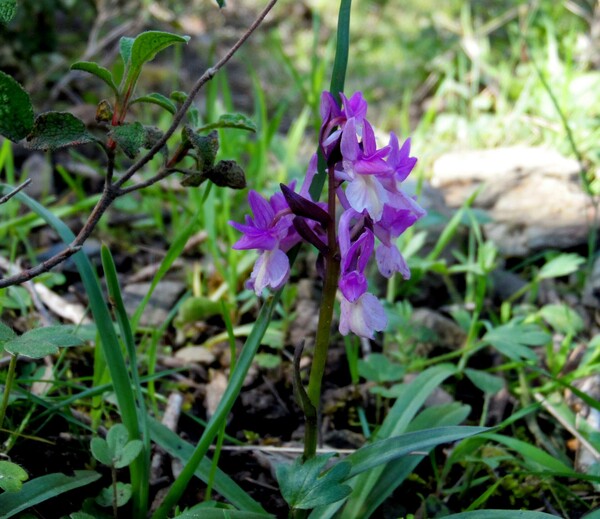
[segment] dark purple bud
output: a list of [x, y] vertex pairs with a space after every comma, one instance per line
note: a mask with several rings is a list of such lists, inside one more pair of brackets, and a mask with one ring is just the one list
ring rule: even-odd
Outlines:
[[304, 217], [320, 223], [323, 227], [327, 227], [330, 221], [330, 217], [328, 213], [315, 203], [296, 193], [284, 184], [280, 184], [282, 192], [292, 212], [298, 216]]
[[314, 231], [309, 225], [304, 218], [297, 216], [293, 220], [293, 224], [295, 229], [302, 238], [309, 243], [313, 245], [318, 249], [321, 254], [327, 254], [329, 250], [327, 245], [320, 239]]

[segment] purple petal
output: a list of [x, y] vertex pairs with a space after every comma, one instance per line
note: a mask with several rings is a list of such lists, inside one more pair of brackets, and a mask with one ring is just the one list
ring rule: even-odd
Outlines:
[[248, 195], [249, 204], [253, 213], [256, 227], [263, 229], [267, 229], [271, 224], [274, 218], [275, 214], [269, 202], [254, 190], [251, 190]]
[[396, 272], [399, 272], [405, 280], [410, 279], [410, 270], [405, 260], [395, 245], [387, 246], [383, 244], [380, 244], [376, 251], [376, 261], [380, 272], [384, 277], [389, 278]]
[[255, 293], [258, 295], [262, 294], [263, 289], [268, 287], [275, 290], [281, 287], [287, 279], [289, 272], [289, 261], [287, 255], [279, 249], [275, 249], [271, 251], [264, 251], [259, 257], [252, 272], [251, 277]]
[[345, 193], [348, 201], [353, 209], [360, 213], [365, 209], [371, 217], [376, 223], [380, 219], [382, 214], [384, 205], [388, 200], [387, 192], [375, 176], [369, 175], [360, 175], [350, 182]]
[[365, 293], [368, 287], [367, 281], [365, 277], [361, 272], [354, 271], [341, 277], [338, 284], [339, 288], [346, 299], [351, 302], [354, 302]]
[[341, 302], [341, 312], [339, 330], [342, 335], [347, 335], [350, 330], [357, 335], [366, 338], [372, 339], [375, 331], [383, 331], [387, 325], [387, 318], [383, 307], [378, 299], [370, 293], [364, 293], [356, 302], [352, 303], [343, 298]]
[[353, 118], [348, 120], [342, 133], [340, 148], [344, 160], [355, 161], [359, 155], [360, 150], [356, 135], [356, 126], [355, 119]]

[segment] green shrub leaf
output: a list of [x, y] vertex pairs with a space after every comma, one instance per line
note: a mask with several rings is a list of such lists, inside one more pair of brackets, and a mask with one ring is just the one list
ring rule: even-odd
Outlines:
[[129, 103], [131, 104], [143, 102], [144, 103], [149, 103], [157, 105], [163, 108], [172, 114], [175, 114], [177, 110], [176, 106], [170, 99], [163, 95], [158, 93], [152, 93], [147, 95], [138, 97]]
[[108, 135], [115, 141], [126, 155], [132, 159], [139, 153], [140, 148], [144, 146], [146, 142], [146, 131], [143, 125], [137, 121], [133, 123], [125, 123], [112, 129]]
[[234, 113], [232, 114], [224, 114], [220, 116], [218, 121], [206, 125], [199, 128], [199, 131], [203, 131], [221, 128], [233, 128], [252, 132], [256, 132], [256, 124], [248, 117], [239, 113]]
[[128, 37], [122, 37], [119, 42], [119, 50], [120, 54], [126, 68], [129, 64], [131, 56], [131, 50], [134, 42], [134, 38]]
[[33, 127], [34, 121], [33, 108], [28, 93], [23, 89], [21, 85], [10, 76], [0, 70], [0, 134], [15, 142], [19, 141], [27, 136]]
[[133, 91], [142, 68], [145, 63], [154, 59], [157, 53], [176, 43], [186, 43], [191, 39], [187, 36], [181, 36], [170, 33], [159, 31], [148, 31], [142, 33], [136, 37], [129, 49], [127, 49], [129, 42], [124, 43], [125, 49], [120, 50], [124, 60], [128, 54], [127, 66], [126, 87], [129, 91]]
[[320, 475], [331, 455], [321, 455], [302, 463], [300, 456], [291, 464], [282, 464], [277, 467], [276, 473], [283, 497], [288, 503], [292, 509], [308, 509], [336, 502], [346, 497], [351, 493], [351, 489], [348, 485], [342, 484], [349, 474], [351, 466], [346, 461], [339, 462], [330, 470]]
[[182, 139], [190, 143], [196, 151], [200, 170], [203, 171], [213, 166], [219, 147], [219, 139], [217, 131], [212, 131], [207, 135], [200, 135], [189, 126], [185, 125], [182, 131]]
[[17, 464], [7, 461], [0, 461], [0, 488], [7, 492], [17, 492], [21, 490], [24, 481], [28, 480], [28, 475], [26, 471]]
[[80, 61], [75, 63], [71, 67], [72, 70], [81, 70], [89, 73], [94, 75], [103, 81], [117, 94], [118, 90], [113, 78], [112, 73], [107, 69], [94, 62]]
[[0, 23], [7, 24], [14, 16], [16, 12], [16, 0], [0, 0]]
[[225, 7], [226, 3], [225, 0], [216, 0], [217, 3], [220, 8], [221, 8]]
[[87, 130], [84, 123], [79, 119], [70, 113], [66, 112], [47, 112], [36, 117], [32, 131], [27, 137], [27, 146], [32, 149], [49, 150], [54, 150], [63, 147], [93, 142], [94, 138]]

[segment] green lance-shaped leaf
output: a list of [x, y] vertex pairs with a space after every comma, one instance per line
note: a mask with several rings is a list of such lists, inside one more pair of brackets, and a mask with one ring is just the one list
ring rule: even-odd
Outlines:
[[217, 3], [220, 8], [224, 8], [226, 4], [225, 0], [216, 0]]
[[140, 148], [144, 146], [146, 142], [146, 131], [143, 125], [137, 121], [133, 123], [125, 123], [112, 129], [108, 135], [116, 142], [127, 156], [132, 159], [139, 153]]
[[83, 61], [79, 61], [70, 66], [72, 70], [81, 70], [89, 73], [94, 75], [103, 81], [113, 90], [115, 94], [118, 94], [118, 90], [113, 78], [112, 73], [107, 69], [94, 62]]
[[0, 461], [0, 488], [6, 492], [17, 492], [22, 489], [23, 484], [28, 478], [27, 472], [17, 464], [7, 461]]
[[6, 342], [3, 348], [8, 352], [14, 355], [20, 355], [35, 359], [42, 358], [47, 355], [56, 354], [59, 347], [68, 347], [77, 346], [82, 344], [82, 340], [72, 333], [73, 326], [52, 326], [48, 327], [38, 328], [27, 332]]
[[[133, 92], [138, 78], [145, 63], [154, 59], [157, 53], [176, 43], [186, 43], [191, 39], [187, 36], [181, 36], [170, 33], [159, 31], [147, 31], [137, 36], [131, 46], [130, 50], [121, 48], [121, 54], [125, 59], [124, 55], [129, 54], [129, 58], [126, 62], [127, 70], [125, 85], [126, 91]], [[130, 44], [126, 42], [125, 47]]]
[[234, 113], [232, 114], [224, 114], [220, 116], [218, 121], [205, 125], [198, 129], [198, 131], [203, 131], [221, 128], [233, 128], [252, 132], [256, 132], [256, 125], [250, 118], [240, 113]]
[[49, 150], [54, 150], [63, 147], [93, 142], [95, 139], [87, 130], [85, 124], [79, 119], [70, 113], [66, 112], [47, 112], [37, 116], [32, 130], [27, 137], [27, 146], [32, 149]]
[[292, 509], [308, 509], [336, 502], [348, 496], [351, 492], [351, 487], [342, 483], [347, 477], [350, 472], [351, 466], [348, 462], [338, 462], [333, 468], [321, 475], [322, 471], [331, 455], [321, 455], [302, 463], [301, 458], [297, 458], [292, 464], [282, 464], [277, 467], [276, 474], [283, 496]]
[[131, 50], [135, 39], [130, 37], [121, 37], [119, 44], [119, 50], [120, 54], [125, 66], [127, 67], [130, 61], [131, 54]]
[[23, 89], [21, 85], [10, 76], [0, 71], [0, 134], [15, 142], [19, 141], [27, 136], [33, 127], [34, 123], [33, 109], [30, 98], [27, 92]]
[[0, 0], [0, 23], [7, 24], [14, 16], [16, 12], [16, 0]]
[[13, 493], [5, 493], [0, 495], [0, 519], [8, 519], [18, 514], [18, 513], [71, 490], [82, 487], [100, 479], [101, 475], [94, 471], [80, 470], [76, 470], [71, 477], [61, 473], [54, 473], [39, 477], [25, 483], [20, 491]]
[[158, 93], [152, 93], [147, 95], [139, 97], [133, 100], [130, 104], [139, 103], [149, 103], [157, 105], [163, 108], [169, 112], [174, 115], [177, 110], [176, 106], [170, 99], [163, 95]]

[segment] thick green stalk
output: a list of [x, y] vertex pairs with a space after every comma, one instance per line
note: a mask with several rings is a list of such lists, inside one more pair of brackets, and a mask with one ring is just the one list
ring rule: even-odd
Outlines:
[[340, 260], [336, 240], [336, 206], [335, 181], [333, 168], [330, 168], [329, 174], [328, 199], [328, 211], [331, 218], [327, 229], [329, 250], [325, 258], [326, 268], [324, 287], [319, 314], [319, 318], [314, 351], [307, 392], [308, 397], [316, 413], [306, 413], [304, 460], [315, 457], [318, 438], [318, 410], [320, 406], [321, 386], [326, 364], [331, 332], [331, 327], [340, 267]]

